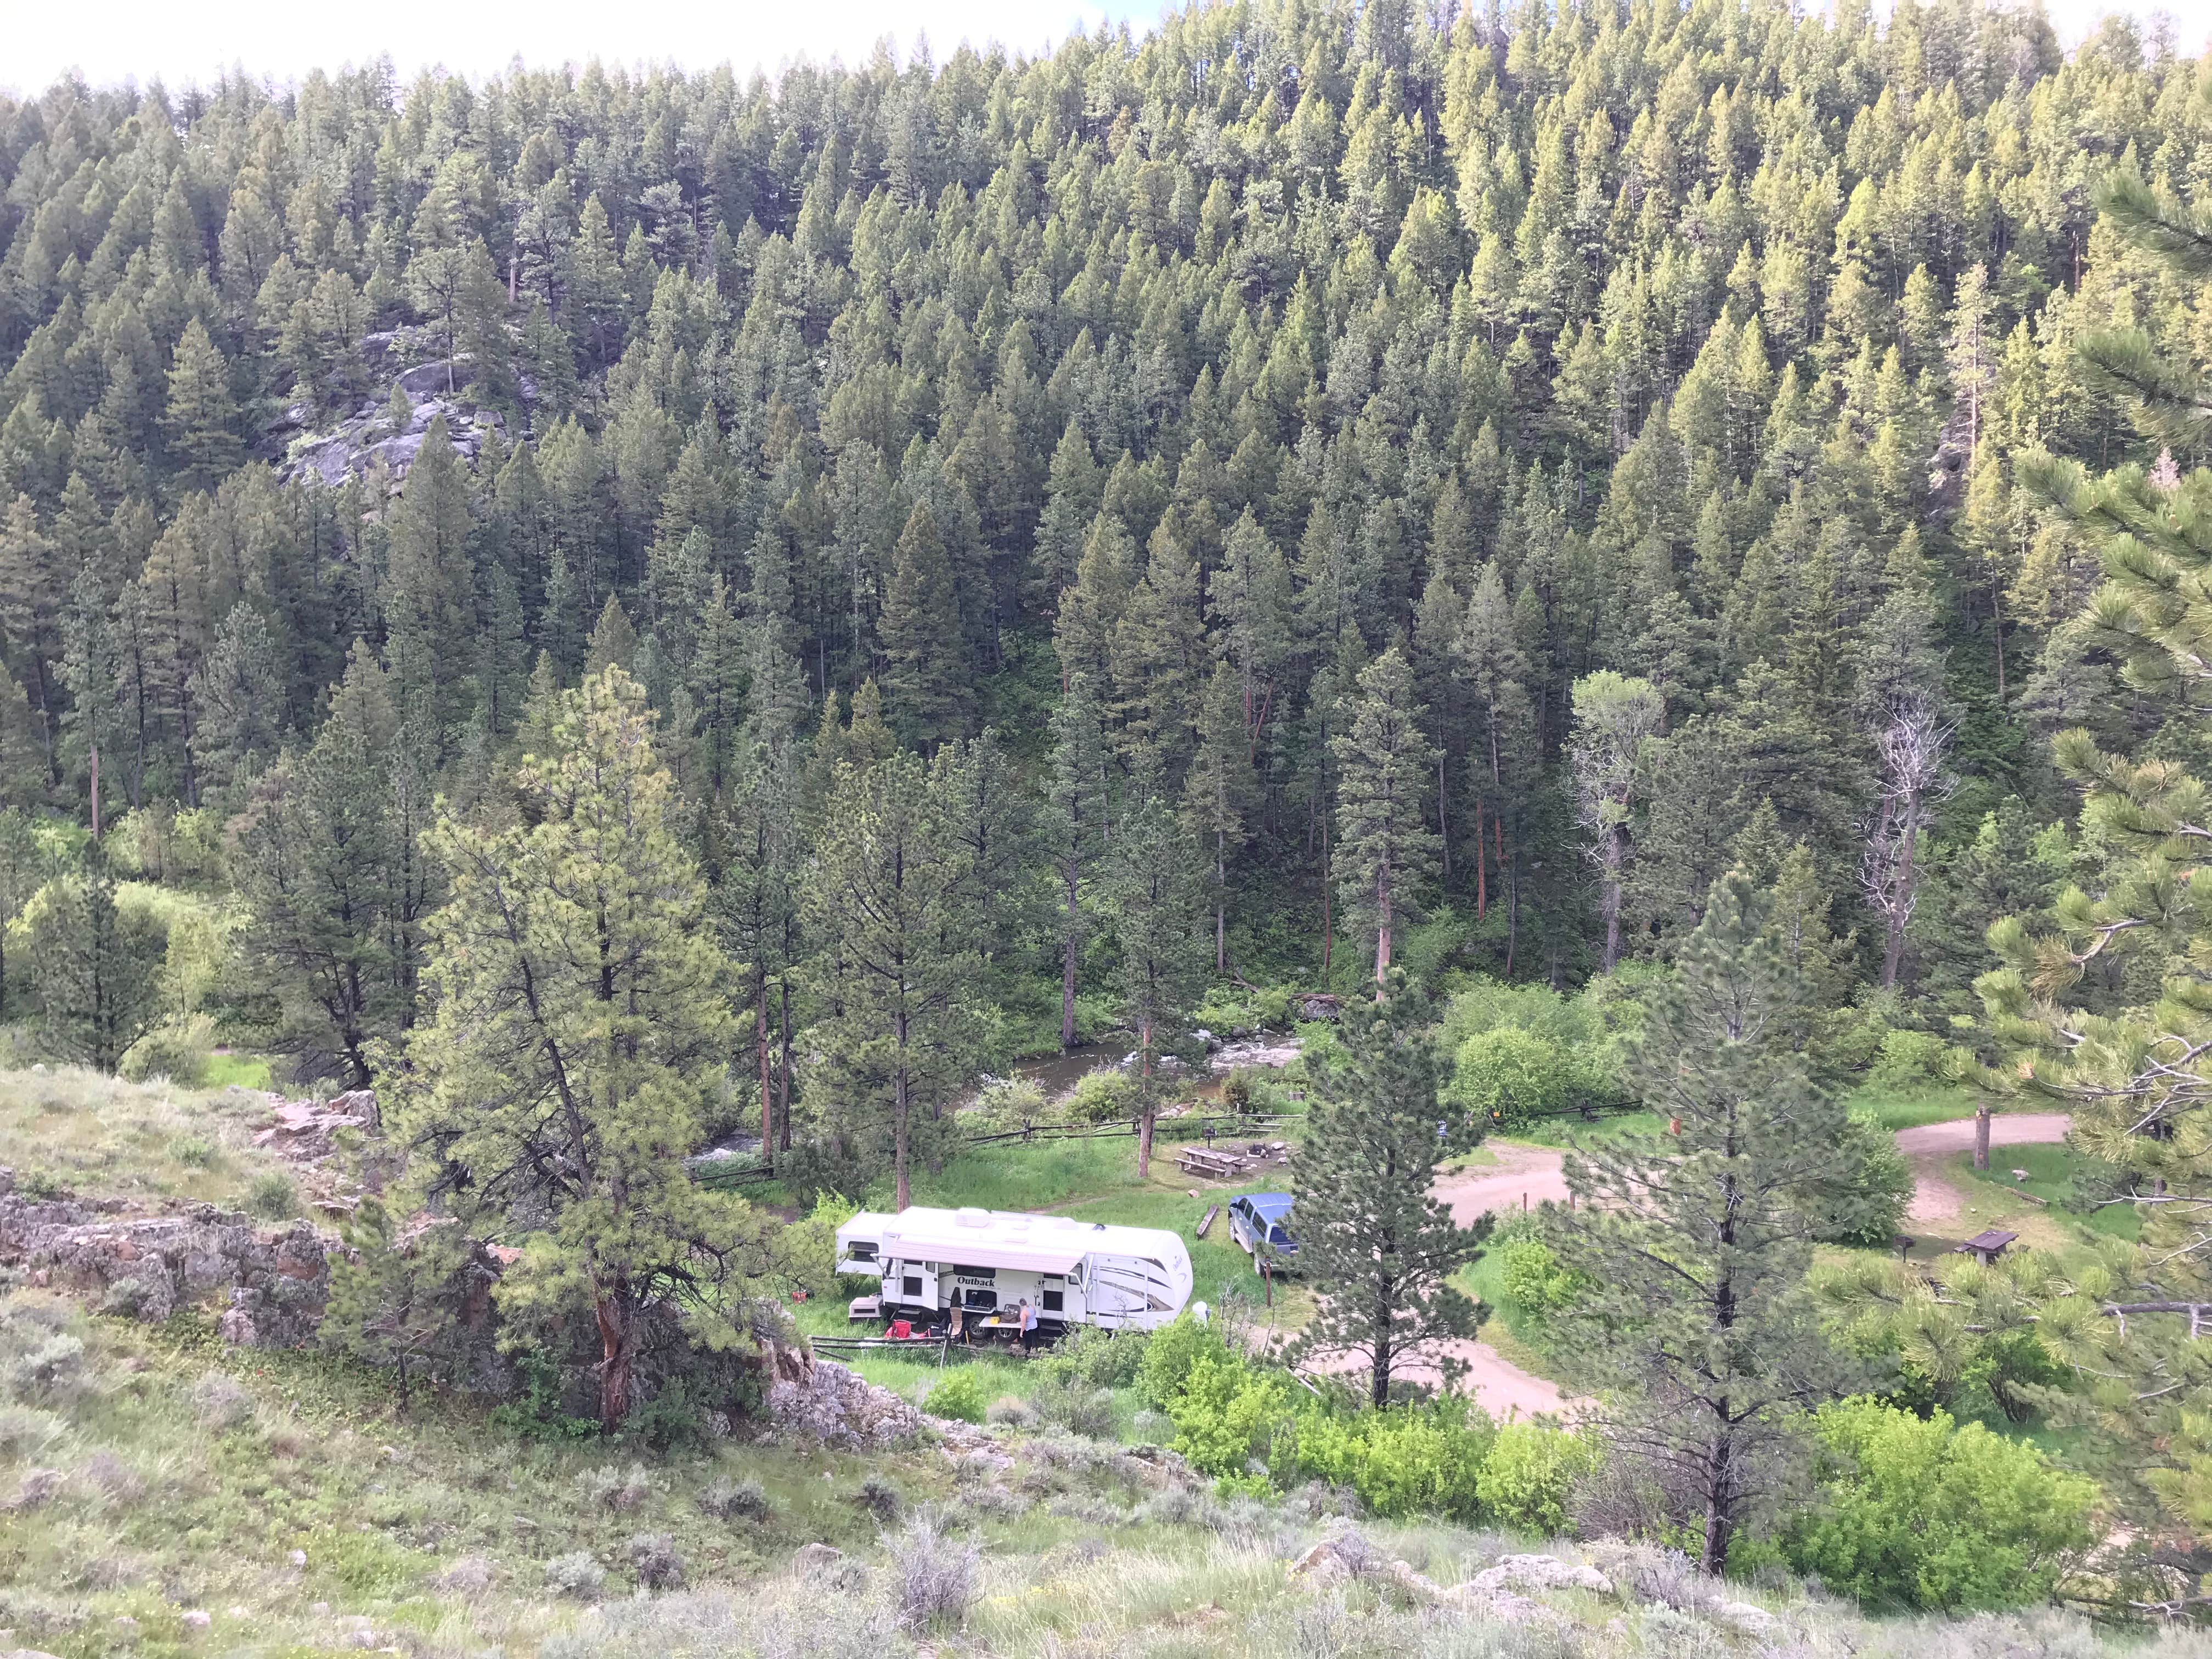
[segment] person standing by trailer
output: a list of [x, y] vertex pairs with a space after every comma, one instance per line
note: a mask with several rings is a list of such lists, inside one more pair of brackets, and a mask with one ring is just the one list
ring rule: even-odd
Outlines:
[[1036, 1313], [1026, 1297], [1019, 1303], [1019, 1340], [1025, 1357], [1033, 1352], [1036, 1327]]

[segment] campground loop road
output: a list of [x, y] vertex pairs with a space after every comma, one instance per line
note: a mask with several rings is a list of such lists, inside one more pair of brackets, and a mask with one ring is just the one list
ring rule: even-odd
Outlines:
[[[1559, 1150], [1495, 1141], [1489, 1146], [1498, 1162], [1452, 1171], [1437, 1182], [1435, 1192], [1464, 1225], [1486, 1212], [1504, 1212], [1567, 1199]], [[1914, 1127], [1897, 1133], [1897, 1142], [1913, 1168], [1916, 1186], [1906, 1218], [1919, 1224], [1956, 1218], [1964, 1206], [1963, 1194], [1940, 1172], [1942, 1159], [1973, 1146], [1975, 1121], [1971, 1117]], [[1513, 1365], [1486, 1341], [1451, 1344], [1452, 1353], [1469, 1367], [1465, 1386], [1493, 1417], [1570, 1412], [1573, 1405], [1555, 1384]], [[1991, 1147], [2063, 1142], [2069, 1125], [2067, 1115], [2057, 1113], [1998, 1114], [1991, 1118]], [[1434, 1370], [1416, 1367], [1415, 1374], [1434, 1378]]]

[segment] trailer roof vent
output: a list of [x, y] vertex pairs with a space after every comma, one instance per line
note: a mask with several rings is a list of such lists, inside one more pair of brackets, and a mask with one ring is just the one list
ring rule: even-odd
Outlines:
[[956, 1224], [973, 1228], [988, 1227], [990, 1218], [988, 1213], [980, 1207], [964, 1206], [956, 1211]]

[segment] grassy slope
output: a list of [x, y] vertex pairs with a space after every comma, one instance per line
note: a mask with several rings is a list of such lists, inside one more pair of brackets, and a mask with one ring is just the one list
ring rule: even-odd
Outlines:
[[26, 1185], [51, 1184], [96, 1194], [121, 1196], [154, 1209], [166, 1200], [198, 1200], [234, 1207], [244, 1201], [256, 1177], [289, 1169], [271, 1153], [253, 1146], [253, 1136], [270, 1121], [266, 1096], [240, 1087], [180, 1090], [159, 1080], [137, 1085], [71, 1066], [52, 1071], [0, 1073], [0, 1164], [15, 1168]]
[[[929, 1448], [880, 1457], [728, 1443], [662, 1456], [633, 1444], [532, 1441], [490, 1422], [482, 1401], [431, 1397], [401, 1417], [386, 1382], [322, 1356], [225, 1351], [200, 1319], [155, 1328], [87, 1316], [44, 1292], [16, 1291], [0, 1319], [0, 1504], [46, 1469], [59, 1481], [48, 1500], [13, 1509], [0, 1539], [0, 1637], [64, 1656], [304, 1653], [358, 1641], [457, 1659], [495, 1644], [515, 1658], [744, 1652], [770, 1659], [872, 1659], [921, 1651], [891, 1618], [899, 1574], [876, 1553], [877, 1520], [856, 1500], [870, 1479], [933, 1509], [981, 1553], [977, 1595], [964, 1623], [974, 1650], [1012, 1656], [1134, 1652], [1232, 1659], [1259, 1652], [1523, 1651], [1496, 1626], [1411, 1613], [1367, 1588], [1320, 1600], [1284, 1587], [1282, 1566], [1319, 1528], [1284, 1508], [1223, 1512], [1206, 1498], [1147, 1507], [1126, 1462], [1066, 1440], [1009, 1442], [1017, 1466], [984, 1491]], [[225, 1091], [185, 1094], [59, 1073], [0, 1085], [0, 1145], [8, 1158], [96, 1190], [213, 1197], [234, 1194], [269, 1162], [249, 1145], [259, 1113]], [[1152, 1182], [1137, 1182], [1127, 1141], [971, 1156], [927, 1194], [945, 1202], [1013, 1194], [1076, 1213], [1193, 1229], [1206, 1204], [1236, 1188], [1189, 1186], [1165, 1154]], [[1685, 1636], [1679, 1616], [1577, 1594], [1555, 1597], [1576, 1650], [1600, 1659], [1727, 1641]], [[1447, 1527], [1370, 1527], [1386, 1547], [1449, 1583], [1513, 1544]], [[1899, 1656], [1931, 1651], [1933, 1626], [1869, 1624], [1846, 1609], [1802, 1603], [1787, 1610], [1835, 1650]], [[791, 1548], [818, 1538], [856, 1550], [877, 1566], [833, 1593], [781, 1572]], [[685, 1564], [692, 1590], [631, 1600], [630, 1540], [664, 1534]], [[1974, 1650], [2089, 1651], [2094, 1644], [2079, 1625], [2029, 1622], [1978, 1632]], [[609, 1571], [600, 1612], [546, 1590], [545, 1561], [588, 1553]], [[769, 1504], [763, 1521], [720, 1521], [701, 1509], [702, 1491], [732, 1478], [759, 1482]], [[1251, 1282], [1217, 1224], [1216, 1236], [1193, 1244], [1202, 1296]], [[72, 1382], [43, 1389], [13, 1361], [50, 1339], [84, 1345]], [[1024, 1390], [1020, 1361], [988, 1358], [993, 1392]], [[462, 1562], [481, 1563], [482, 1586], [446, 1576]], [[909, 1364], [882, 1380], [910, 1385], [931, 1380]], [[195, 1136], [219, 1147], [213, 1162], [178, 1144]], [[188, 1607], [212, 1615], [204, 1633], [185, 1624]], [[809, 1323], [835, 1324], [837, 1310], [811, 1308]]]

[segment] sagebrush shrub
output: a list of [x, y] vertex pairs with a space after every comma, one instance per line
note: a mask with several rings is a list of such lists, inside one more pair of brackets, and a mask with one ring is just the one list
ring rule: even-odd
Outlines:
[[915, 1633], [958, 1626], [976, 1595], [980, 1554], [975, 1547], [946, 1537], [933, 1517], [922, 1514], [911, 1521], [893, 1547], [897, 1604], [901, 1625]]
[[197, 1380], [191, 1390], [191, 1402], [203, 1426], [219, 1431], [238, 1427], [252, 1417], [255, 1404], [253, 1395], [243, 1384], [226, 1372], [210, 1369]]
[[639, 1534], [629, 1538], [625, 1547], [639, 1584], [647, 1589], [662, 1590], [680, 1588], [684, 1582], [685, 1566], [672, 1536], [666, 1534]]
[[605, 1569], [589, 1552], [580, 1550], [550, 1559], [544, 1565], [544, 1577], [549, 1589], [557, 1594], [584, 1599], [597, 1595], [604, 1587], [606, 1576]]
[[720, 1480], [702, 1491], [697, 1501], [702, 1511], [721, 1519], [757, 1522], [768, 1519], [771, 1507], [760, 1482], [750, 1479], [733, 1481]]

